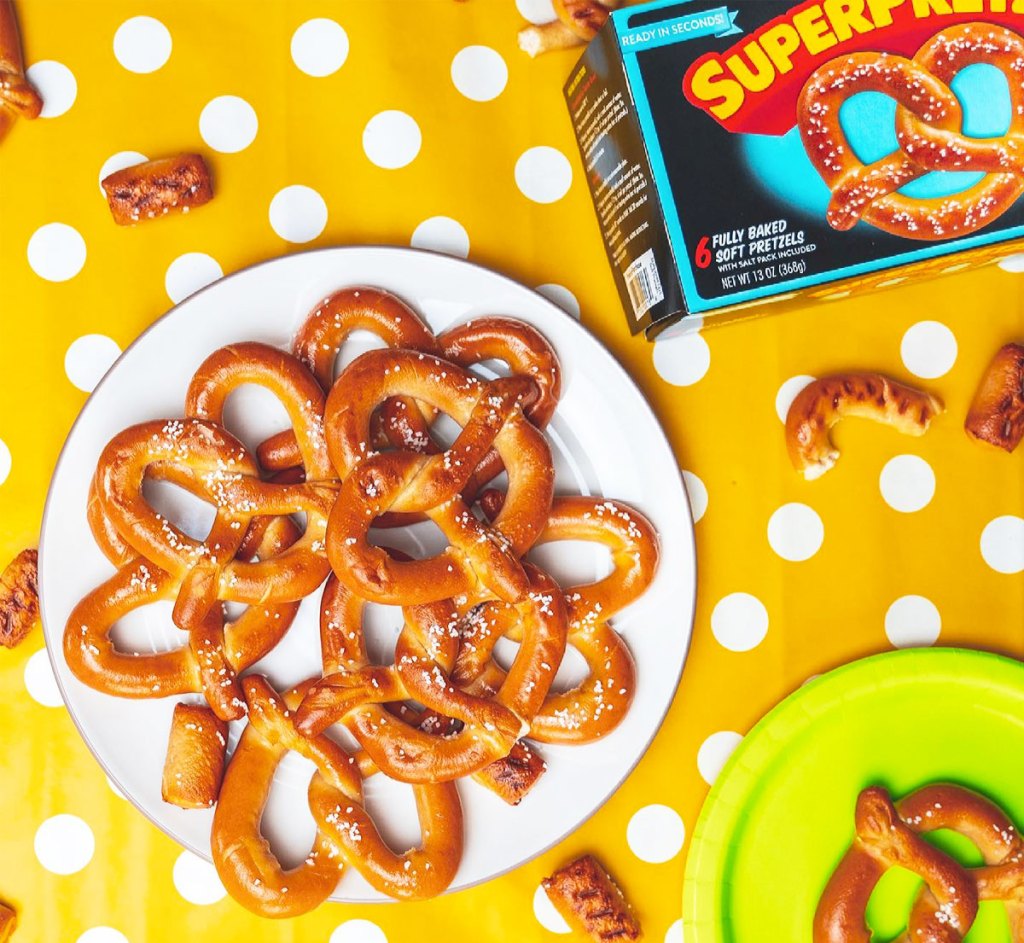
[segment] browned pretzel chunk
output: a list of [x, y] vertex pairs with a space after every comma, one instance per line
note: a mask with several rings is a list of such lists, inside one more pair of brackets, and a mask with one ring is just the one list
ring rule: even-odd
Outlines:
[[868, 787], [858, 797], [855, 816], [856, 838], [830, 879], [820, 899], [814, 920], [813, 943], [871, 943], [872, 933], [865, 921], [867, 903], [877, 883], [889, 868], [897, 866], [910, 870], [922, 878], [933, 900], [933, 906], [914, 906], [908, 926], [907, 940], [934, 943], [961, 943], [977, 915], [978, 893], [974, 880], [957, 862], [925, 841], [898, 813], [886, 791], [880, 787]]
[[7, 648], [13, 648], [20, 644], [39, 620], [38, 575], [38, 553], [33, 547], [20, 552], [5, 568], [0, 576], [0, 645]]
[[[358, 286], [340, 290], [324, 298], [304, 321], [293, 341], [293, 353], [314, 375], [325, 393], [333, 387], [336, 361], [352, 334], [359, 331], [370, 332], [388, 347], [438, 353], [437, 343], [430, 329], [413, 310], [396, 296], [383, 290], [367, 286]], [[267, 439], [259, 448], [260, 460], [269, 468], [280, 469], [299, 464], [299, 452], [292, 432], [286, 431]], [[406, 400], [409, 409], [417, 408], [411, 400]]]
[[17, 925], [17, 915], [14, 909], [4, 904], [0, 903], [0, 943], [7, 943], [11, 938]]
[[[579, 496], [555, 497], [548, 522], [535, 546], [566, 540], [595, 542], [608, 548], [613, 568], [607, 577], [590, 584], [569, 587], [563, 590], [569, 615], [568, 645], [580, 652], [589, 667], [587, 677], [569, 690], [549, 694], [531, 723], [531, 737], [543, 743], [588, 743], [606, 735], [623, 720], [635, 694], [635, 667], [628, 647], [608, 621], [647, 590], [658, 568], [659, 542], [654, 528], [644, 516], [624, 503]], [[481, 609], [463, 629], [463, 642], [455, 672], [457, 683], [476, 693], [491, 691], [501, 684], [505, 674], [492, 657], [493, 647], [502, 635], [518, 641], [519, 626]], [[499, 491], [486, 491], [480, 501], [488, 515], [497, 512], [503, 499]]]
[[118, 225], [129, 226], [164, 216], [171, 212], [188, 213], [191, 209], [208, 203], [213, 197], [212, 178], [205, 162], [199, 154], [183, 154], [137, 164], [110, 174], [101, 181], [113, 219]]
[[[403, 351], [372, 351], [355, 360], [340, 376], [327, 400], [326, 422], [329, 453], [344, 482], [328, 530], [328, 554], [337, 573], [366, 599], [403, 604], [424, 602], [472, 592], [480, 582], [501, 598], [517, 600], [527, 592], [527, 582], [518, 559], [534, 542], [544, 524], [553, 489], [553, 472], [549, 448], [542, 434], [524, 417], [520, 404], [535, 384], [522, 377], [502, 378], [488, 385], [458, 366], [429, 355]], [[409, 395], [449, 415], [464, 428], [455, 443], [439, 456], [397, 451], [368, 458], [371, 415], [382, 402], [395, 395]], [[389, 511], [424, 512], [445, 532], [452, 546], [428, 560], [397, 562], [367, 542], [367, 532], [374, 518]], [[490, 447], [496, 448], [509, 474], [508, 501], [490, 528], [478, 522], [458, 495]]]
[[582, 41], [588, 42], [595, 37], [606, 21], [611, 10], [620, 5], [621, 0], [564, 0], [553, 0], [553, 7], [560, 21], [570, 28]]
[[986, 370], [973, 399], [965, 423], [965, 431], [974, 438], [1010, 452], [1016, 448], [1024, 437], [1024, 344], [1007, 344], [999, 350]]
[[829, 376], [813, 381], [798, 394], [791, 405], [786, 420], [786, 438], [788, 451], [794, 467], [809, 480], [818, 478], [832, 468], [840, 454], [831, 442], [829, 432], [838, 421], [846, 416], [866, 418], [889, 425], [905, 435], [920, 436], [926, 432], [933, 418], [945, 411], [942, 402], [934, 395], [916, 390], [876, 373], [848, 373]]
[[[505, 685], [492, 696], [480, 697], [464, 693], [448, 679], [459, 648], [458, 617], [450, 601], [405, 608], [405, 624], [396, 645], [394, 666], [383, 668], [369, 665], [361, 626], [365, 601], [335, 578], [327, 583], [321, 613], [321, 641], [325, 677], [311, 687], [296, 715], [297, 729], [311, 736], [341, 721], [357, 739], [375, 767], [396, 779], [415, 783], [447, 781], [480, 772], [513, 751], [547, 692], [564, 652], [566, 626], [564, 608], [558, 604], [555, 584], [537, 571], [530, 574], [533, 591], [515, 612], [524, 622], [523, 640]], [[460, 721], [462, 728], [441, 737], [384, 709], [388, 703], [407, 699], [413, 699], [435, 714]], [[496, 785], [495, 776], [512, 772], [496, 769], [485, 775], [485, 785]], [[529, 764], [520, 772], [532, 782], [535, 778]]]
[[332, 841], [319, 828], [309, 856], [295, 868], [284, 869], [259, 829], [276, 768], [289, 750], [296, 751], [314, 763], [333, 794], [341, 796], [349, 803], [361, 800], [361, 781], [352, 758], [338, 745], [325, 736], [308, 739], [295, 732], [291, 719], [291, 708], [299, 698], [295, 695], [282, 699], [261, 676], [253, 675], [243, 679], [249, 720], [234, 751], [222, 785], [211, 832], [212, 857], [222, 882], [236, 901], [261, 916], [288, 917], [307, 912], [325, 900], [336, 887], [345, 861]]
[[571, 927], [599, 942], [640, 939], [642, 931], [637, 919], [621, 890], [593, 855], [586, 855], [572, 862], [541, 881], [541, 886], [556, 909]]
[[208, 708], [199, 705], [180, 703], [174, 706], [163, 773], [161, 793], [164, 801], [185, 809], [209, 808], [215, 805], [220, 791], [226, 757], [228, 725]]
[[301, 361], [286, 352], [265, 344], [254, 342], [241, 342], [224, 347], [212, 354], [201, 364], [193, 378], [186, 395], [186, 415], [223, 425], [224, 408], [229, 395], [245, 384], [256, 384], [272, 392], [285, 408], [292, 425], [290, 432], [294, 439], [306, 480], [326, 480], [334, 477], [324, 439], [323, 414], [326, 397], [316, 379]]
[[43, 106], [42, 99], [26, 78], [16, 14], [12, 0], [0, 0], [0, 140], [4, 137], [18, 116], [31, 120], [39, 116]]

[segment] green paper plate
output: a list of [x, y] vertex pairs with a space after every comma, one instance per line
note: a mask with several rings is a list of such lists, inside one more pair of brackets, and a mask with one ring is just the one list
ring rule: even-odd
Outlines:
[[[694, 829], [684, 882], [683, 921], [684, 943], [810, 943], [814, 911], [825, 884], [852, 839], [855, 798], [864, 787], [881, 783], [897, 798], [928, 782], [945, 781], [969, 786], [997, 802], [1017, 824], [1024, 827], [1024, 664], [996, 655], [954, 648], [892, 652], [853, 663], [814, 680], [787, 698], [756, 725], [726, 764], [710, 793]], [[919, 882], [913, 875], [896, 868], [884, 877], [872, 898], [867, 916], [878, 940], [891, 940], [904, 926]], [[971, 943], [1011, 943], [1002, 904], [985, 902], [967, 939]], [[970, 867], [981, 859], [962, 836], [939, 832], [933, 840]]]

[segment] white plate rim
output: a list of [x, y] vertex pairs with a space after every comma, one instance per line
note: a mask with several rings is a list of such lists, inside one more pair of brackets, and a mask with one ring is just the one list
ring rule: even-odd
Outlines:
[[[698, 577], [695, 527], [684, 476], [664, 427], [639, 384], [604, 342], [568, 312], [535, 289], [503, 273], [484, 265], [430, 250], [383, 244], [361, 244], [321, 247], [264, 259], [230, 273], [205, 286], [173, 305], [144, 328], [111, 364], [82, 406], [67, 432], [50, 477], [40, 528], [38, 585], [45, 646], [49, 664], [66, 710], [86, 747], [117, 791], [156, 828], [176, 844], [211, 865], [213, 860], [206, 850], [172, 832], [153, 816], [119, 780], [107, 764], [82, 725], [60, 676], [55, 649], [62, 638], [63, 630], [47, 630], [46, 541], [54, 482], [65, 460], [69, 444], [96, 393], [112, 380], [115, 370], [157, 327], [198, 296], [252, 272], [298, 256], [356, 254], [368, 251], [394, 253], [397, 258], [412, 255], [469, 267], [518, 291], [526, 291], [536, 296], [553, 315], [568, 322], [594, 344], [650, 413], [657, 431], [656, 442], [663, 455], [659, 460], [666, 461], [675, 471], [687, 527], [686, 554], [687, 572], [683, 575], [690, 583], [689, 618], [685, 625], [686, 637], [672, 693], [638, 753], [603, 799], [573, 825], [534, 853], [486, 876], [446, 889], [440, 897], [477, 887], [502, 877], [545, 854], [581, 828], [612, 798], [638, 766], [663, 726], [677, 696], [692, 644], [695, 624]], [[394, 903], [391, 899], [367, 900], [342, 897], [334, 891], [327, 902], [361, 904]]]

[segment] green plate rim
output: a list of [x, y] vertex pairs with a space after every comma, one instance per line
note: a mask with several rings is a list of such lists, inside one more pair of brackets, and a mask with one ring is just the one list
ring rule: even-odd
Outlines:
[[788, 695], [758, 721], [740, 743], [718, 775], [705, 800], [692, 833], [683, 883], [683, 943], [722, 943], [724, 938], [716, 934], [717, 901], [715, 867], [746, 801], [754, 775], [798, 726], [808, 723], [846, 698], [862, 695], [866, 681], [881, 687], [900, 686], [925, 673], [931, 676], [952, 674], [955, 681], [963, 683], [968, 676], [978, 679], [983, 672], [985, 688], [1016, 688], [1024, 701], [1024, 663], [997, 653], [963, 648], [903, 649], [877, 654], [846, 664], [815, 678]]

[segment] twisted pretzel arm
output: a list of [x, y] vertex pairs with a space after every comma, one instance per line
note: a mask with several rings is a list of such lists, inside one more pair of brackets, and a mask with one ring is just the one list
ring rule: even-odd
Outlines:
[[162, 782], [161, 794], [164, 801], [185, 809], [209, 808], [215, 805], [219, 794], [224, 770], [227, 742], [227, 724], [206, 707], [190, 704], [178, 703], [173, 712]]
[[220, 878], [235, 899], [258, 915], [288, 918], [309, 911], [326, 899], [336, 886], [344, 863], [330, 839], [319, 829], [309, 857], [295, 868], [285, 870], [260, 832], [260, 824], [275, 771], [287, 751], [294, 750], [314, 762], [336, 792], [350, 802], [361, 799], [361, 784], [352, 759], [336, 744], [324, 736], [310, 740], [294, 732], [287, 701], [296, 704], [296, 694], [284, 701], [261, 676], [248, 676], [243, 682], [249, 710], [249, 722], [243, 732], [225, 775], [211, 833], [213, 859]]
[[942, 413], [944, 408], [940, 399], [874, 373], [853, 373], [829, 376], [812, 382], [799, 393], [791, 405], [786, 420], [787, 447], [794, 467], [810, 480], [821, 476], [834, 465], [840, 454], [829, 439], [829, 431], [841, 419], [848, 416], [866, 418], [889, 425], [905, 435], [919, 436], [924, 434], [934, 417]]

